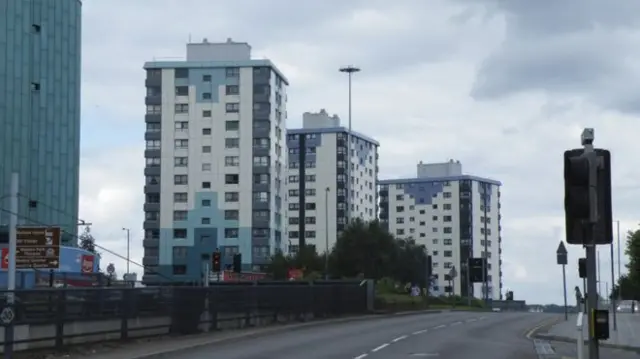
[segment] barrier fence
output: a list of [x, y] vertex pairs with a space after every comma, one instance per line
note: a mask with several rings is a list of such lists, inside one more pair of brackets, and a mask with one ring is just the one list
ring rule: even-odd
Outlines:
[[209, 287], [88, 288], [49, 288], [18, 290], [14, 291], [14, 304], [10, 306], [6, 302], [10, 292], [0, 292], [0, 301], [3, 305], [0, 320], [4, 325], [0, 339], [4, 339], [4, 350], [18, 351], [23, 350], [53, 348], [60, 350], [69, 345], [110, 340], [124, 340], [149, 336], [172, 334], [182, 335], [208, 331], [266, 325], [271, 323], [348, 315], [364, 314], [370, 310], [368, 295], [373, 291], [363, 282], [357, 281], [269, 282], [216, 283]]

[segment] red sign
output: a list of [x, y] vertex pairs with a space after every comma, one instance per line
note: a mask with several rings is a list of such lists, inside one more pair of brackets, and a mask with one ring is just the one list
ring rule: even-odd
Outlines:
[[2, 248], [0, 253], [1, 257], [0, 269], [8, 269], [9, 263], [9, 249], [7, 248]]
[[81, 273], [92, 273], [94, 272], [94, 268], [95, 256], [91, 255], [82, 255], [81, 260]]
[[222, 281], [255, 281], [265, 279], [267, 273], [252, 272], [248, 272], [236, 273], [232, 271], [224, 271], [223, 274]]
[[291, 268], [293, 269], [289, 269], [288, 274], [288, 278], [291, 280], [298, 280], [303, 278], [303, 271], [299, 269]]

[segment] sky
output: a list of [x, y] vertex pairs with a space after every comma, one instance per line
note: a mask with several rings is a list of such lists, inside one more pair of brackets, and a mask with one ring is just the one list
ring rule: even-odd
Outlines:
[[[121, 228], [131, 228], [131, 261], [142, 263], [144, 109], [144, 61], [183, 59], [188, 40], [220, 42], [230, 38], [252, 44], [254, 57], [271, 59], [290, 81], [288, 93], [288, 127], [301, 127], [302, 112], [325, 110], [347, 119], [347, 79], [337, 68], [348, 64], [362, 68], [353, 81], [353, 128], [380, 141], [380, 177], [384, 179], [415, 176], [415, 163], [461, 160], [464, 172], [502, 181], [503, 283], [518, 298], [533, 303], [562, 303], [562, 268], [556, 264], [555, 251], [564, 234], [562, 154], [565, 149], [580, 147], [580, 133], [584, 127], [595, 127], [596, 146], [612, 150], [614, 218], [619, 221], [623, 245], [626, 232], [638, 228], [640, 188], [632, 184], [640, 175], [640, 166], [633, 166], [640, 126], [640, 3], [636, 0], [508, 0], [395, 0], [305, 1], [201, 0], [95, 0], [83, 2], [83, 121], [80, 217], [90, 223], [98, 244], [120, 255], [126, 254], [126, 234]], [[582, 255], [581, 248], [569, 245], [568, 290], [579, 284], [577, 261]], [[600, 247], [602, 285], [611, 284], [609, 246]], [[118, 274], [126, 271], [124, 259], [104, 252], [103, 265], [114, 263]], [[142, 274], [142, 269], [132, 263], [131, 270]]]

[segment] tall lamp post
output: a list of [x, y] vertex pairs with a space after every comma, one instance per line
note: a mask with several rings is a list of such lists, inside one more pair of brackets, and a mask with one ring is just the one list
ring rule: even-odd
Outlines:
[[347, 221], [349, 222], [351, 218], [351, 207], [350, 209], [351, 201], [351, 163], [352, 159], [351, 148], [352, 114], [352, 80], [353, 74], [361, 71], [361, 69], [351, 65], [347, 66], [339, 69], [340, 72], [347, 73], [348, 77], [348, 128], [347, 141], [348, 145], [347, 156], [348, 159], [347, 166]]
[[126, 228], [123, 227], [122, 230], [127, 232], [127, 245], [126, 264], [126, 270], [127, 276], [130, 272], [130, 229]]
[[325, 280], [329, 280], [329, 275], [328, 271], [329, 265], [329, 204], [328, 200], [329, 196], [330, 188], [326, 186], [325, 193], [325, 262], [324, 266], [325, 276]]

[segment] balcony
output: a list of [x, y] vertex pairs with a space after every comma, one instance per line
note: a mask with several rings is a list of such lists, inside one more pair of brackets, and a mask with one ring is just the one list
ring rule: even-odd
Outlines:
[[143, 247], [146, 248], [158, 248], [159, 246], [159, 238], [146, 238], [144, 239], [143, 240]]
[[143, 257], [143, 259], [142, 264], [145, 266], [156, 266], [159, 264], [159, 260], [158, 257]]

